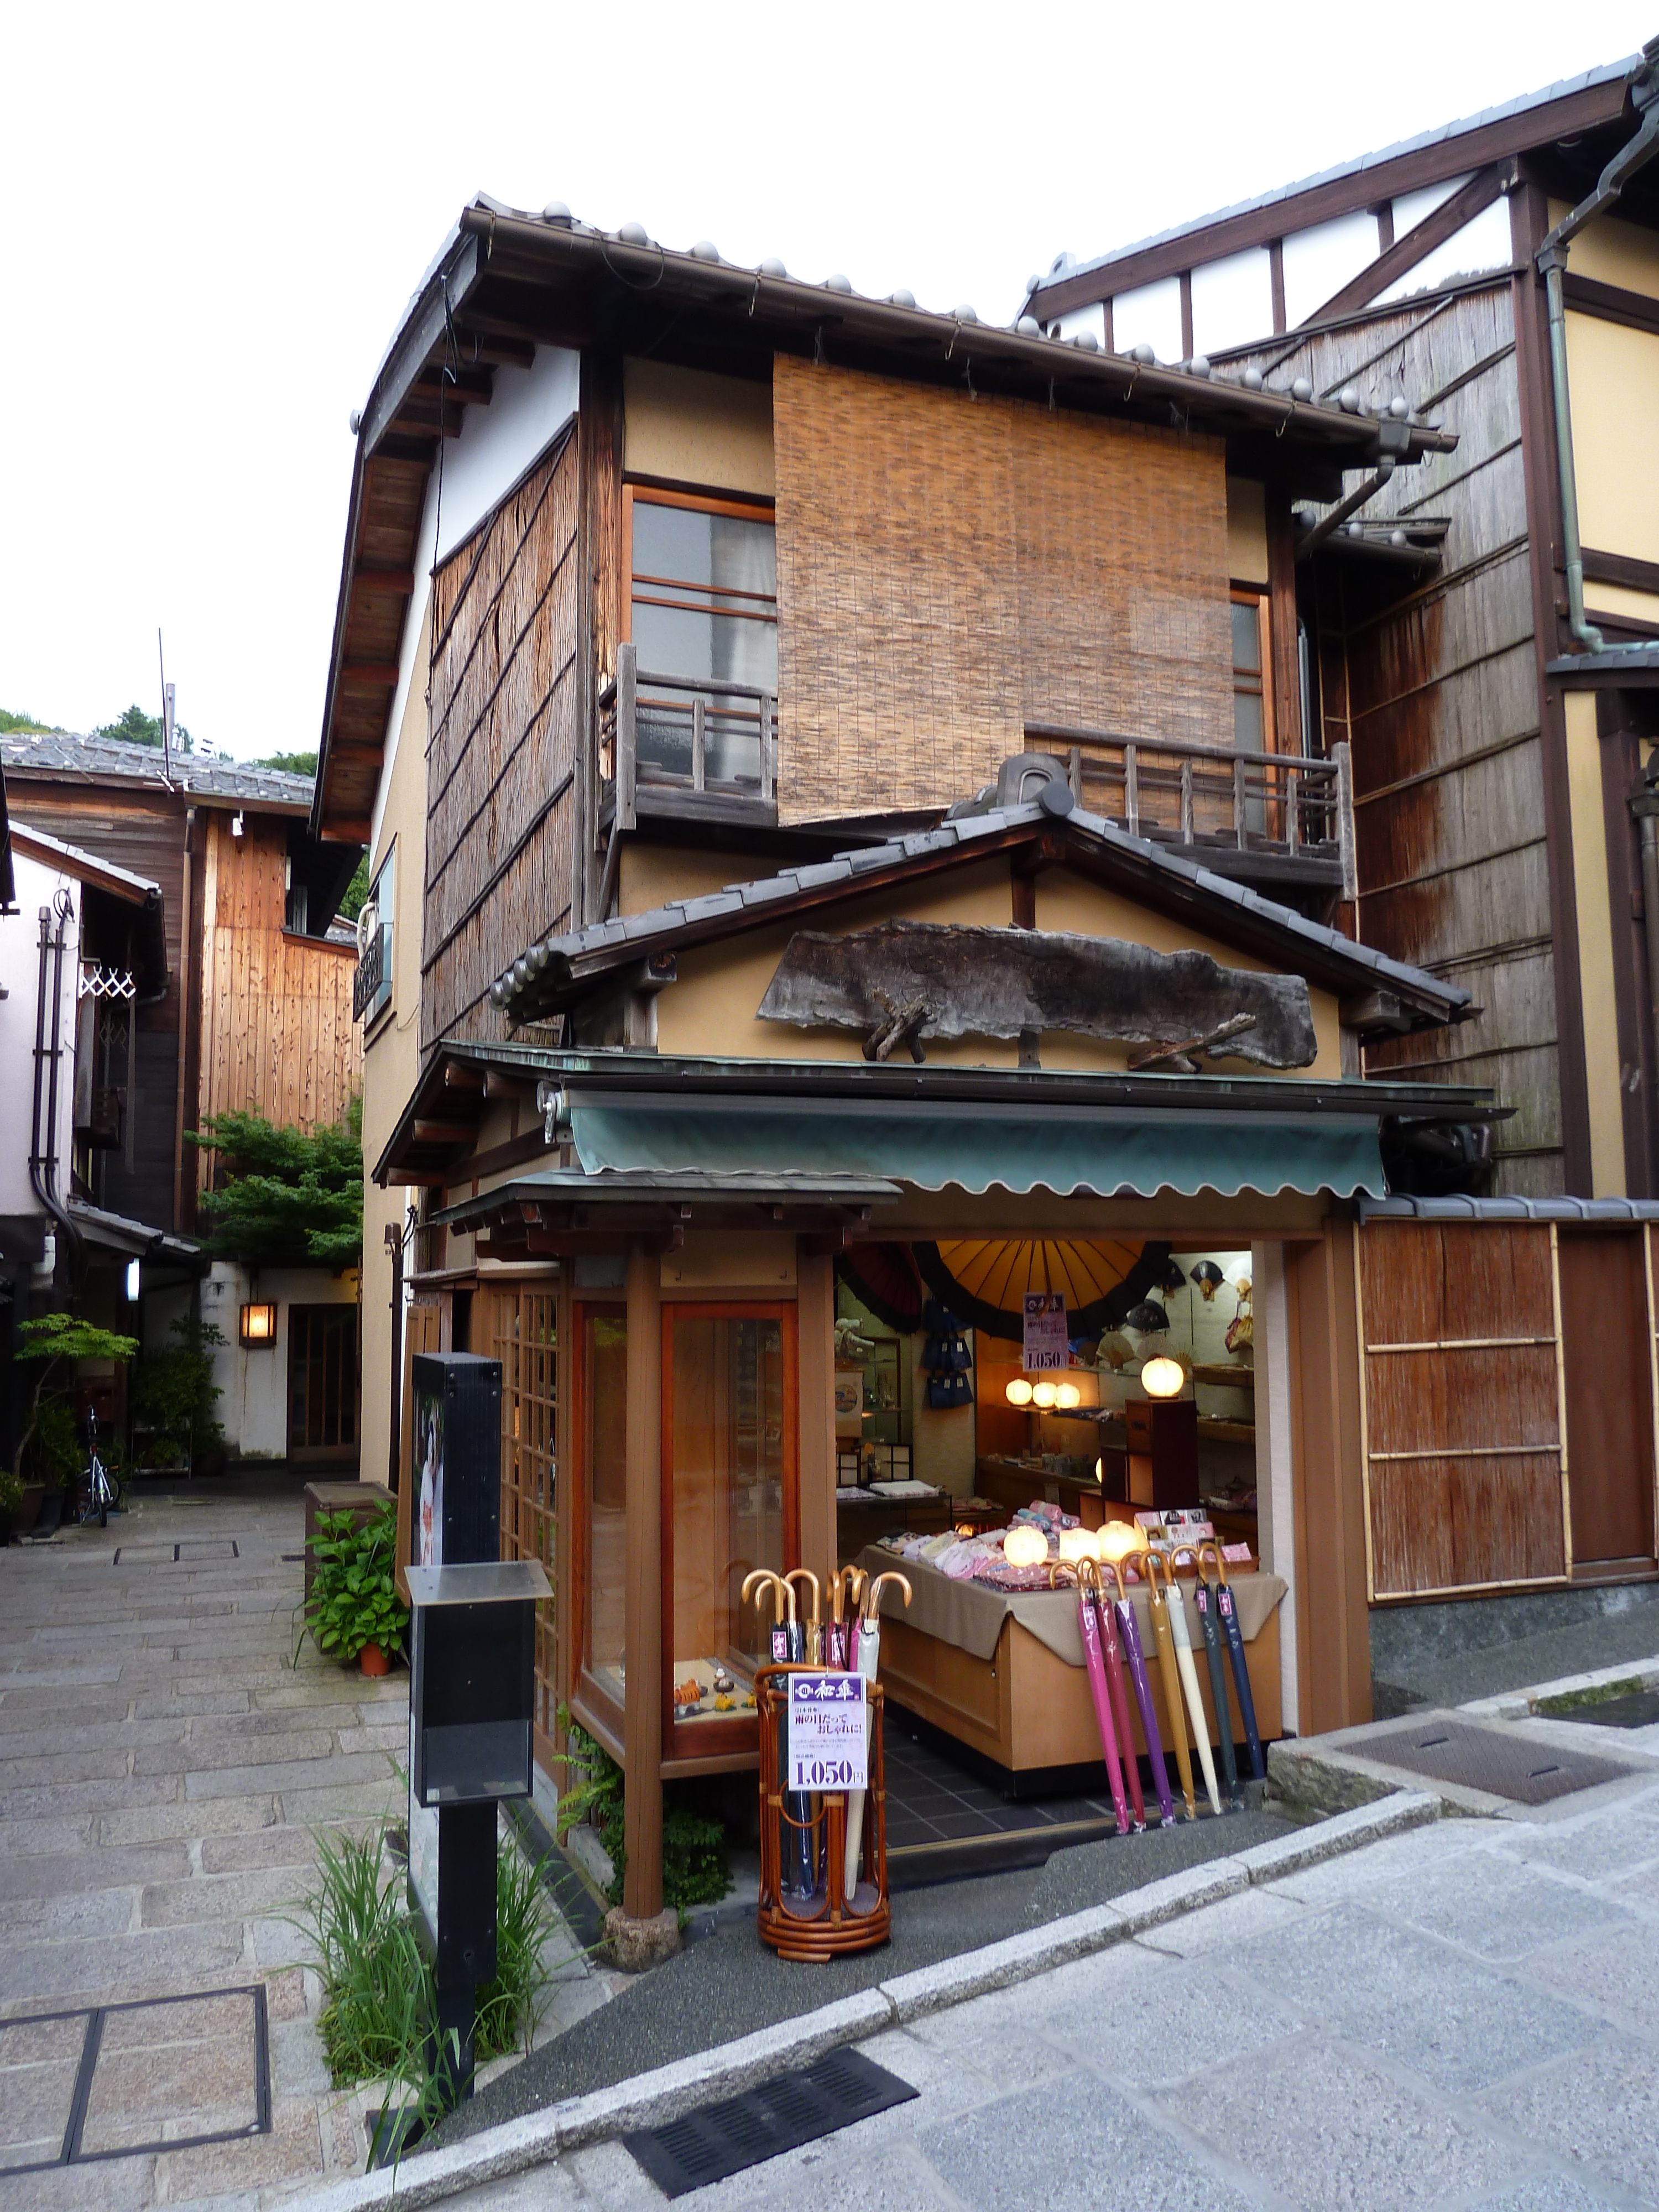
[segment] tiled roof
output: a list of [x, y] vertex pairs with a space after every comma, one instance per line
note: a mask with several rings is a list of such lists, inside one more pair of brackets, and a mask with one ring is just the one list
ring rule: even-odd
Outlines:
[[1454, 1019], [1473, 1003], [1469, 994], [1425, 971], [1401, 963], [1211, 871], [1155, 842], [1130, 836], [1109, 822], [1075, 808], [1060, 821], [1036, 803], [944, 821], [938, 828], [772, 876], [550, 937], [531, 948], [490, 988], [493, 1003], [504, 1007], [556, 961], [571, 963], [586, 955], [626, 946], [644, 954], [656, 939], [672, 940], [685, 931], [750, 908], [885, 871], [902, 873], [907, 862], [969, 849], [981, 838], [1027, 826], [1079, 833], [1222, 905], [1240, 908], [1321, 954], [1367, 972], [1376, 986], [1403, 988], [1413, 996], [1437, 999]]
[[[0, 759], [8, 773], [70, 775], [93, 781], [115, 780], [162, 783], [163, 764], [161, 749], [101, 737], [62, 733], [40, 734], [17, 732], [0, 737]], [[171, 781], [179, 789], [256, 805], [310, 807], [313, 778], [256, 767], [216, 757], [173, 753], [168, 763]]]

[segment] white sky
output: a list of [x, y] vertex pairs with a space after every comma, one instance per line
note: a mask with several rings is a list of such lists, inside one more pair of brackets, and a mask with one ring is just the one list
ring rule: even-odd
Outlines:
[[1654, 28], [1651, 6], [1583, 0], [1568, 12], [1527, 0], [1445, 0], [1429, 20], [1371, 7], [1073, 4], [774, 5], [360, 4], [194, 7], [20, 7], [7, 18], [0, 163], [7, 251], [0, 332], [7, 417], [0, 477], [0, 705], [77, 730], [114, 718], [131, 699], [158, 711], [155, 629], [162, 627], [181, 721], [237, 756], [317, 744], [353, 450], [347, 425], [426, 262], [475, 190], [536, 209], [553, 197], [606, 228], [635, 217], [671, 246], [711, 236], [731, 260], [775, 253], [812, 279], [841, 270], [872, 294], [908, 284], [923, 304], [1010, 318], [1027, 276], [1066, 247], [1085, 257], [1633, 51]]

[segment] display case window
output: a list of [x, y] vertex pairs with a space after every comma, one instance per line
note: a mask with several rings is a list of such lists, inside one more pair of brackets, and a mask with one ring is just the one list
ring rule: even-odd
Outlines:
[[757, 1567], [786, 1571], [799, 1560], [795, 1315], [793, 1307], [680, 1307], [664, 1310], [664, 1590], [666, 1741], [672, 1756], [697, 1756], [750, 1743], [755, 1733], [753, 1676], [770, 1658], [769, 1621], [740, 1597], [744, 1578]]
[[626, 1443], [628, 1395], [628, 1336], [625, 1309], [585, 1306], [578, 1309], [580, 1383], [577, 1416], [581, 1469], [580, 1526], [578, 1534], [580, 1602], [580, 1643], [583, 1672], [593, 1689], [617, 1709], [619, 1727], [625, 1692]]

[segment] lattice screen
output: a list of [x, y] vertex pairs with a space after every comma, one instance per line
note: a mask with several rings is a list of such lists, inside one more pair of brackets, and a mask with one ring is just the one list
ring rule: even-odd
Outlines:
[[[495, 1289], [489, 1293], [489, 1352], [501, 1362], [502, 1424], [501, 1535], [503, 1559], [538, 1559], [556, 1586], [555, 1556], [556, 1510], [556, 1297], [551, 1288], [528, 1285]], [[550, 1749], [555, 1711], [554, 1644], [556, 1598], [537, 1609], [535, 1729], [543, 1754]]]

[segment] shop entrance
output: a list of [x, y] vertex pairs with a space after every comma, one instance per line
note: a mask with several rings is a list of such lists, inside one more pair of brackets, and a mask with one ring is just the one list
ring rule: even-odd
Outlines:
[[[960, 1540], [1041, 1507], [1091, 1531], [1163, 1510], [1182, 1511], [1230, 1547], [1237, 1575], [1265, 1583], [1257, 1483], [1255, 1290], [1249, 1249], [1187, 1241], [1000, 1238], [855, 1246], [837, 1263], [835, 1397], [837, 1448], [837, 1551], [841, 1563], [912, 1571], [918, 1602], [884, 1623], [882, 1670], [889, 1697], [889, 1859], [895, 1884], [1043, 1859], [1051, 1850], [1111, 1832], [1115, 1824], [1082, 1671], [1012, 1616], [999, 1625], [969, 1618], [989, 1601], [975, 1581], [946, 1582], [961, 1570]], [[1257, 1699], [1265, 1734], [1279, 1732], [1277, 1615], [1267, 1608], [1251, 1665], [1268, 1683]], [[1060, 1300], [1044, 1364], [1025, 1318], [1028, 1295]], [[1177, 1395], [1152, 1399], [1140, 1376], [1160, 1356], [1179, 1370]]]

